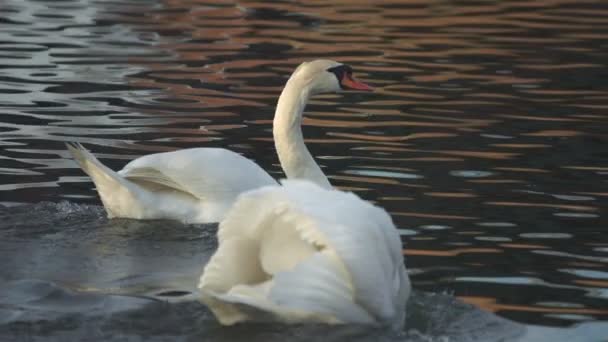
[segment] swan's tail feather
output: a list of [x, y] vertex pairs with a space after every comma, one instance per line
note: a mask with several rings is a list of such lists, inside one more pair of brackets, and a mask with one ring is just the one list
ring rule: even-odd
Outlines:
[[133, 185], [118, 174], [103, 164], [92, 154], [79, 143], [73, 142], [67, 142], [66, 145], [74, 159], [82, 169], [92, 180], [95, 185], [103, 203], [110, 216], [114, 216], [110, 205], [109, 196], [116, 195], [121, 192], [133, 193]]
[[79, 143], [73, 142], [69, 142], [65, 144], [75, 160], [83, 170], [86, 173], [92, 178], [97, 186], [97, 181], [106, 180], [118, 183], [122, 183], [124, 182], [120, 176], [104, 165], [92, 154]]

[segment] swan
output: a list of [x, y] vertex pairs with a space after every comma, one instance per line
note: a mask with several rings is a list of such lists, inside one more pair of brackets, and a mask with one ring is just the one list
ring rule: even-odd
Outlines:
[[[171, 219], [189, 223], [200, 223], [219, 222], [240, 193], [263, 186], [277, 184], [273, 177], [252, 161], [230, 150], [219, 148], [193, 148], [142, 156], [129, 162], [122, 170], [116, 172], [105, 166], [79, 143], [66, 143], [74, 159], [94, 183], [109, 218], [118, 217], [138, 219]], [[303, 178], [327, 188], [332, 186], [305, 146], [301, 128], [302, 113], [309, 98], [316, 94], [348, 90], [371, 91], [371, 87], [355, 79], [350, 66], [330, 60], [315, 60], [299, 65], [288, 80], [278, 100], [273, 123], [273, 134], [276, 148], [282, 168], [288, 178]]]
[[200, 300], [209, 307], [221, 324], [230, 325], [243, 321], [276, 320], [287, 323], [350, 323], [379, 325], [401, 330], [405, 319], [405, 306], [411, 290], [409, 278], [404, 265], [400, 238], [390, 217], [386, 211], [363, 200], [352, 193], [325, 188], [306, 180], [283, 180], [281, 186], [266, 186], [241, 194], [220, 225], [217, 233], [219, 246], [204, 268], [199, 284]]

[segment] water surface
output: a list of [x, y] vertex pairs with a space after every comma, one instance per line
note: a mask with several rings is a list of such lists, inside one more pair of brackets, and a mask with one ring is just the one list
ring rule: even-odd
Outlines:
[[[173, 1], [7, 1], [3, 2], [0, 19], [0, 202], [11, 207], [3, 211], [1, 254], [7, 265], [0, 278], [22, 287], [17, 281], [59, 282], [59, 289], [101, 289], [104, 294], [154, 297], [164, 290], [186, 300], [211, 248], [204, 247], [212, 232], [204, 238], [171, 242], [171, 235], [197, 236], [199, 228], [125, 221], [105, 223], [93, 185], [69, 158], [63, 141], [80, 141], [112, 168], [118, 169], [130, 159], [147, 153], [199, 146], [227, 147], [252, 159], [278, 178], [283, 177], [272, 145], [271, 122], [276, 100], [289, 73], [303, 60], [329, 58], [351, 64], [359, 77], [377, 88], [373, 93], [346, 93], [316, 97], [307, 109], [304, 131], [309, 148], [335, 185], [352, 191], [387, 208], [401, 232], [406, 260], [415, 289], [429, 293], [445, 293], [517, 323], [569, 327], [608, 320], [608, 241], [605, 237], [608, 189], [607, 110], [608, 7], [602, 1], [545, 0], [527, 1], [387, 1], [373, 5], [349, 1], [296, 3]], [[52, 202], [46, 214], [52, 229], [29, 234], [37, 222], [13, 213], [14, 204]], [[103, 233], [103, 226], [121, 231], [105, 245], [94, 239], [60, 253], [49, 246], [75, 244], [65, 232], [90, 236]], [[63, 222], [61, 205], [93, 204], [82, 225]], [[142, 234], [156, 235], [160, 249], [154, 249]], [[133, 270], [124, 257], [142, 252]], [[103, 252], [119, 256], [104, 264]], [[75, 269], [75, 259], [87, 265]]]

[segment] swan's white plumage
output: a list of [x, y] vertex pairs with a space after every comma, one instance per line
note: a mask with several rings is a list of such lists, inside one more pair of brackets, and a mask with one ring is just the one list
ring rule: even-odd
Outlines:
[[400, 240], [392, 221], [386, 212], [351, 193], [325, 189], [306, 181], [286, 180], [282, 186], [269, 186], [242, 194], [221, 224], [218, 233], [219, 247], [205, 268], [199, 284], [203, 300], [224, 324], [256, 319], [255, 309], [272, 313], [277, 319], [289, 322], [312, 321], [334, 323], [352, 323], [385, 324], [400, 328], [405, 318], [405, 304], [411, 287], [403, 262]]
[[146, 155], [130, 162], [118, 173], [127, 179], [137, 182], [138, 180], [155, 182], [187, 193], [199, 199], [217, 199], [223, 197], [232, 199], [243, 191], [270, 184], [276, 184], [275, 180], [265, 171], [254, 162], [232, 151], [220, 148], [191, 148], [176, 151]]
[[216, 148], [198, 148], [148, 155], [136, 159], [127, 164], [121, 171], [115, 172], [106, 167], [84, 148], [78, 144], [68, 145], [72, 154], [81, 167], [93, 180], [109, 217], [124, 217], [140, 219], [173, 219], [188, 223], [219, 222], [240, 193], [266, 185], [277, 184], [275, 180], [258, 165], [246, 158], [228, 150]]

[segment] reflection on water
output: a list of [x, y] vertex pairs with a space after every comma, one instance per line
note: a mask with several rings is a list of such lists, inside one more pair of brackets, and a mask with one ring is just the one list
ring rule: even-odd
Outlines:
[[414, 286], [421, 290], [448, 293], [515, 321], [562, 326], [583, 320], [608, 320], [607, 281], [601, 276], [608, 265], [608, 241], [605, 237], [608, 165], [606, 116], [608, 9], [601, 1], [552, 0], [467, 2], [463, 1], [385, 1], [376, 5], [350, 1], [291, 3], [248, 1], [215, 3], [196, 0], [146, 2], [136, 1], [67, 0], [63, 1], [7, 0], [0, 15], [0, 194], [3, 204], [66, 200], [99, 204], [91, 183], [69, 158], [62, 141], [82, 141], [112, 168], [119, 168], [134, 156], [194, 146], [222, 146], [243, 153], [277, 177], [282, 177], [272, 144], [271, 125], [274, 104], [289, 73], [301, 61], [314, 58], [331, 58], [352, 64], [358, 76], [378, 88], [374, 93], [326, 95], [314, 99], [307, 112], [304, 129], [308, 145], [335, 185], [354, 191], [388, 209], [401, 232]]

